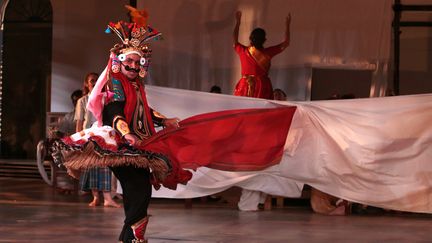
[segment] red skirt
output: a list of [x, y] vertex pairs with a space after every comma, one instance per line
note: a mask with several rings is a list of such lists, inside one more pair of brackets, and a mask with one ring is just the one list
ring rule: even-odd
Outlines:
[[234, 95], [267, 99], [273, 99], [273, 88], [270, 79], [266, 76], [244, 75], [238, 82], [235, 88]]

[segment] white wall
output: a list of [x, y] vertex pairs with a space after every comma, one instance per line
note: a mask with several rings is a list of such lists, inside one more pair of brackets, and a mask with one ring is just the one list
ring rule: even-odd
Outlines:
[[[347, 68], [362, 69], [369, 68], [376, 69], [375, 80], [380, 91], [374, 90], [376, 96], [385, 88], [390, 54], [392, 10], [392, 0], [364, 0], [360, 1], [328, 0], [306, 0], [302, 1], [290, 0], [146, 0], [137, 2], [140, 8], [144, 6], [150, 10], [150, 25], [163, 32], [165, 40], [152, 43], [153, 55], [149, 83], [161, 86], [194, 90], [208, 91], [213, 84], [218, 84], [226, 94], [230, 94], [239, 77], [240, 69], [238, 58], [232, 49], [232, 31], [234, 23], [234, 12], [239, 9], [244, 13], [241, 29], [241, 41], [247, 45], [247, 38], [251, 29], [258, 26], [265, 28], [268, 34], [267, 46], [278, 43], [283, 39], [284, 19], [289, 11], [292, 15], [292, 38], [291, 45], [285, 52], [274, 58], [270, 75], [274, 86], [286, 90], [290, 100], [307, 100], [310, 72], [307, 66], [326, 67], [341, 69]], [[126, 10], [122, 6], [130, 1], [82, 0], [56, 0], [52, 2], [54, 15], [52, 84], [51, 111], [67, 111], [71, 109], [69, 95], [75, 89], [80, 88], [85, 74], [90, 71], [101, 72], [107, 61], [109, 48], [118, 41], [114, 35], [108, 35], [103, 32], [108, 21], [127, 20]], [[402, 77], [401, 89], [417, 92], [428, 89], [432, 59], [431, 48], [431, 29], [424, 30], [402, 29]], [[404, 0], [405, 4], [430, 4], [430, 0]], [[425, 20], [432, 20], [429, 14]]]
[[243, 44], [248, 44], [248, 37], [251, 30], [256, 27], [263, 27], [268, 33], [266, 46], [280, 43], [283, 39], [285, 18], [290, 11], [292, 15], [292, 41], [287, 50], [273, 59], [270, 74], [274, 87], [282, 88], [287, 92], [290, 100], [303, 100], [308, 98], [308, 86], [311, 79], [311, 66], [324, 66], [343, 69], [349, 68], [360, 69], [368, 69], [377, 67], [376, 77], [386, 77], [382, 73], [386, 70], [389, 59], [391, 30], [391, 0], [378, 1], [374, 0], [353, 1], [333, 0], [305, 0], [301, 1], [289, 0], [163, 0], [148, 0], [139, 2], [139, 7], [146, 7], [150, 10], [151, 18], [150, 23], [164, 33], [165, 40], [153, 45], [154, 55], [152, 67], [152, 80], [154, 84], [178, 88], [208, 91], [212, 84], [220, 85], [224, 93], [230, 94], [240, 75], [240, 65], [237, 57], [232, 48], [232, 32], [234, 25], [234, 13], [238, 10], [244, 11], [240, 31], [240, 39]]
[[115, 36], [103, 33], [109, 21], [114, 21], [122, 19], [127, 19], [127, 11], [124, 10], [123, 5], [129, 2], [124, 0], [109, 1], [97, 0], [53, 0], [52, 2], [54, 19], [53, 24], [53, 46], [52, 69], [51, 102], [51, 111], [56, 112], [68, 111], [72, 109], [72, 104], [70, 98], [70, 94], [75, 90], [81, 88], [85, 75], [89, 72], [101, 72], [105, 66], [109, 55], [109, 50], [117, 40]]

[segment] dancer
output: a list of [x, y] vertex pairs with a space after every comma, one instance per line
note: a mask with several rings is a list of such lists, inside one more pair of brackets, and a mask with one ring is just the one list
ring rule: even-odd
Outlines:
[[[174, 190], [178, 183], [185, 184], [191, 179], [192, 173], [184, 168], [195, 169], [201, 166], [231, 171], [248, 170], [260, 170], [269, 166], [279, 163], [291, 121], [296, 108], [291, 107], [268, 109], [250, 109], [223, 111], [198, 115], [179, 122], [178, 118], [167, 118], [154, 111], [148, 105], [142, 78], [146, 75], [151, 55], [151, 50], [147, 41], [158, 38], [161, 34], [147, 25], [148, 13], [144, 10], [136, 10], [128, 5], [133, 23], [120, 22], [109, 24], [107, 32], [115, 33], [122, 41], [112, 48], [107, 68], [103, 71], [90, 95], [87, 107], [97, 119], [97, 123], [90, 128], [63, 139], [54, 146], [52, 155], [55, 161], [66, 166], [71, 174], [81, 169], [104, 166], [109, 166], [120, 182], [123, 192], [123, 199], [125, 215], [124, 225], [119, 237], [121, 242], [146, 242], [144, 236], [148, 221], [147, 210], [151, 196], [152, 184], [157, 190], [161, 185]], [[155, 133], [154, 124], [167, 127], [160, 132]], [[211, 134], [211, 136], [202, 136], [202, 134]]]
[[[241, 71], [242, 77], [238, 82], [234, 91], [234, 95], [268, 99], [273, 99], [274, 95], [271, 81], [268, 76], [272, 58], [276, 55], [280, 53], [288, 47], [290, 43], [290, 30], [291, 16], [289, 13], [286, 20], [285, 40], [280, 44], [266, 48], [263, 46], [266, 39], [266, 34], [265, 30], [261, 28], [257, 28], [252, 31], [249, 38], [250, 40], [250, 46], [245, 46], [239, 43], [238, 39], [242, 13], [243, 12], [239, 11], [236, 14], [236, 23], [233, 34], [234, 49], [239, 56], [241, 64]], [[267, 194], [257, 191], [243, 189], [238, 206], [241, 211], [256, 211], [263, 207]]]
[[157, 187], [166, 177], [170, 173], [174, 171], [176, 180], [172, 184], [181, 183], [185, 184], [191, 177], [191, 173], [180, 169], [165, 155], [137, 149], [142, 142], [155, 134], [154, 123], [166, 127], [178, 127], [178, 119], [161, 117], [148, 106], [144, 88], [143, 79], [146, 75], [151, 53], [148, 42], [162, 35], [147, 25], [148, 14], [145, 10], [139, 11], [127, 5], [130, 11], [133, 22], [129, 23], [121, 21], [109, 24], [106, 32], [113, 32], [122, 40], [112, 48], [108, 65], [97, 81], [89, 97], [87, 107], [97, 119], [97, 123], [91, 127], [64, 139], [55, 146], [53, 156], [56, 161], [61, 161], [68, 169], [71, 174], [76, 176], [76, 171], [89, 168], [109, 166], [119, 181], [123, 189], [123, 200], [125, 216], [124, 225], [119, 237], [120, 242], [145, 242], [144, 235], [148, 221], [147, 210], [151, 196], [151, 190], [152, 183]]
[[239, 56], [241, 64], [241, 73], [242, 77], [238, 82], [235, 88], [234, 95], [268, 99], [273, 99], [273, 90], [271, 82], [268, 76], [272, 58], [276, 55], [280, 53], [288, 47], [290, 43], [290, 30], [291, 17], [290, 13], [286, 18], [285, 40], [280, 44], [266, 48], [263, 45], [266, 40], [266, 34], [265, 30], [261, 28], [257, 28], [252, 31], [249, 38], [250, 40], [250, 46], [244, 46], [238, 42], [239, 30], [242, 14], [240, 10], [236, 14], [236, 23], [233, 34], [234, 49]]

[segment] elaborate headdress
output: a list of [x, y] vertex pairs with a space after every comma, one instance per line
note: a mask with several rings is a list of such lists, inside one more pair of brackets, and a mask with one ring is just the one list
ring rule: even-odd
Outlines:
[[161, 38], [161, 33], [147, 25], [148, 18], [149, 16], [147, 10], [138, 10], [128, 5], [124, 6], [130, 11], [132, 22], [130, 23], [122, 21], [115, 22], [110, 22], [105, 32], [108, 33], [115, 33], [120, 39], [122, 43], [115, 44], [111, 51], [115, 56], [112, 61], [112, 70], [115, 74], [120, 71], [120, 63], [126, 59], [126, 55], [133, 53], [138, 54], [141, 58], [140, 62], [141, 66], [140, 71], [140, 77], [144, 77], [148, 67], [151, 54], [151, 50], [148, 44], [150, 40]]
[[132, 21], [131, 23], [121, 21], [115, 22], [117, 23], [110, 22], [105, 32], [108, 33], [115, 33], [120, 38], [121, 42], [114, 45], [114, 46], [111, 50], [110, 58], [107, 66], [100, 76], [93, 89], [90, 95], [87, 107], [93, 114], [97, 120], [99, 126], [102, 126], [102, 113], [104, 100], [109, 99], [113, 95], [111, 91], [101, 92], [110, 76], [110, 72], [116, 73], [120, 71], [121, 62], [125, 60], [128, 54], [135, 53], [141, 57], [140, 64], [140, 69], [139, 76], [143, 78], [147, 71], [151, 55], [151, 50], [148, 43], [151, 40], [161, 38], [161, 33], [147, 25], [148, 18], [149, 16], [147, 10], [138, 10], [128, 5], [124, 6], [129, 10]]

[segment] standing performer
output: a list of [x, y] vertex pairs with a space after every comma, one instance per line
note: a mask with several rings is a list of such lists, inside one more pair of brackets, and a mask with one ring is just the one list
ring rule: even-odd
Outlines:
[[[146, 43], [151, 39], [157, 38], [160, 34], [147, 25], [148, 14], [145, 10], [139, 11], [129, 6], [133, 23], [118, 22], [109, 24], [109, 29], [118, 35], [122, 42], [111, 49], [112, 57], [111, 62], [111, 77], [108, 81], [109, 90], [113, 91], [113, 96], [105, 106], [102, 115], [104, 125], [112, 126], [130, 145], [135, 146], [155, 133], [153, 123], [165, 126], [178, 126], [178, 119], [168, 119], [156, 116], [152, 109], [148, 107], [142, 78], [146, 75], [150, 59], [151, 51]], [[120, 182], [123, 190], [123, 197], [125, 216], [124, 226], [119, 238], [121, 242], [141, 242], [145, 241], [144, 235], [148, 221], [147, 210], [151, 196], [151, 174], [149, 168], [137, 168], [132, 165], [112, 166], [111, 169]], [[164, 169], [171, 163], [167, 157], [155, 155], [154, 159], [162, 163]], [[153, 167], [153, 174], [158, 168]], [[93, 104], [88, 104], [95, 110]]]
[[[52, 155], [55, 161], [63, 164], [71, 174], [78, 170], [96, 167], [109, 166], [119, 180], [123, 190], [123, 199], [125, 215], [124, 225], [118, 240], [122, 242], [146, 242], [144, 235], [148, 221], [147, 210], [151, 196], [151, 185], [158, 189], [161, 185], [174, 190], [178, 183], [185, 184], [191, 179], [192, 173], [183, 168], [194, 169], [202, 166], [232, 171], [260, 170], [269, 166], [279, 163], [292, 118], [296, 108], [290, 107], [267, 109], [249, 109], [222, 111], [198, 115], [186, 119], [181, 122], [176, 118], [165, 118], [148, 106], [147, 99], [142, 78], [146, 75], [151, 53], [148, 41], [159, 37], [161, 34], [147, 25], [148, 13], [144, 10], [139, 11], [127, 5], [131, 12], [132, 24], [121, 21], [109, 24], [107, 31], [114, 33], [122, 40], [112, 48], [107, 68], [101, 74], [90, 95], [87, 107], [98, 121], [92, 127], [58, 141], [54, 147]], [[156, 134], [153, 124], [167, 127]], [[203, 134], [213, 134], [204, 137]]]
[[272, 58], [289, 46], [290, 40], [290, 30], [291, 16], [289, 13], [286, 19], [286, 25], [285, 40], [280, 44], [266, 48], [263, 45], [266, 40], [266, 34], [265, 29], [257, 28], [252, 31], [249, 38], [250, 40], [250, 46], [244, 46], [238, 42], [239, 29], [241, 20], [242, 13], [239, 10], [236, 14], [236, 23], [233, 34], [234, 49], [239, 56], [241, 64], [241, 73], [242, 77], [238, 82], [235, 88], [234, 95], [268, 99], [273, 99], [273, 90], [271, 82], [268, 76]]
[[124, 225], [119, 238], [120, 242], [146, 242], [144, 236], [148, 220], [147, 210], [151, 196], [153, 183], [157, 188], [173, 170], [176, 174], [176, 179], [172, 185], [179, 183], [185, 184], [191, 177], [191, 172], [179, 169], [166, 155], [137, 149], [141, 143], [156, 133], [154, 124], [167, 127], [178, 127], [178, 118], [168, 119], [153, 111], [148, 105], [144, 87], [143, 79], [146, 75], [151, 55], [148, 41], [158, 38], [161, 34], [147, 25], [148, 14], [145, 10], [139, 11], [129, 6], [125, 6], [131, 11], [132, 23], [121, 21], [109, 24], [106, 33], [114, 32], [122, 41], [112, 48], [110, 58], [107, 67], [97, 81], [89, 97], [87, 108], [94, 114], [98, 122], [91, 127], [64, 139], [56, 145], [58, 153], [54, 152], [53, 157], [62, 162], [72, 174], [81, 169], [100, 167], [108, 165], [120, 182], [123, 190], [123, 199], [125, 216]]
[[[238, 82], [234, 91], [234, 95], [268, 99], [273, 99], [273, 89], [271, 81], [268, 76], [268, 74], [271, 64], [271, 59], [276, 55], [280, 53], [290, 45], [290, 28], [291, 16], [289, 13], [286, 19], [285, 41], [277, 45], [266, 48], [263, 45], [266, 40], [266, 34], [265, 30], [261, 28], [257, 28], [252, 31], [249, 38], [250, 40], [250, 46], [244, 46], [238, 42], [239, 30], [242, 14], [240, 10], [236, 14], [236, 23], [233, 34], [234, 49], [239, 56], [241, 64], [241, 73], [242, 77]], [[259, 205], [264, 205], [267, 195], [261, 192], [243, 189], [238, 206], [241, 211], [255, 211], [259, 210]]]

